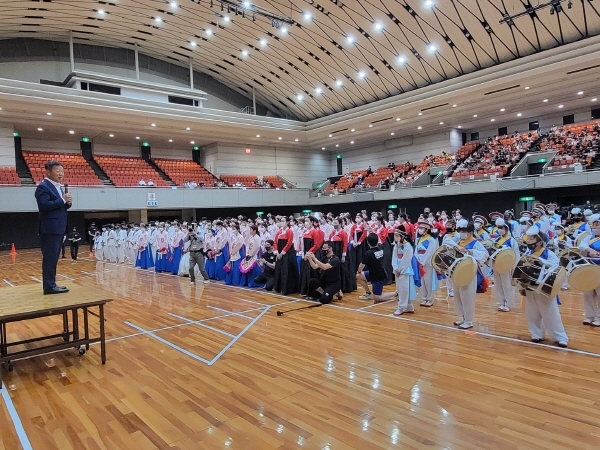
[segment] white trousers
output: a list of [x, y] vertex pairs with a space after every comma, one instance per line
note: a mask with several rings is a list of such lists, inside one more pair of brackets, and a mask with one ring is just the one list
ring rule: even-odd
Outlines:
[[584, 308], [585, 314], [586, 319], [591, 320], [600, 320], [600, 288], [591, 291], [587, 291], [583, 293]]
[[123, 263], [124, 263], [125, 259], [125, 249], [123, 245], [121, 245], [117, 247], [117, 256], [118, 262]]
[[137, 251], [135, 247], [131, 246], [132, 247], [127, 248], [127, 252], [128, 264], [135, 264], [136, 259], [137, 255]]
[[116, 262], [117, 254], [116, 246], [112, 245], [108, 245], [104, 250], [105, 258], [109, 260], [111, 262]]
[[445, 278], [447, 289], [449, 293], [454, 292], [454, 284], [453, 280], [449, 277], [446, 277], [446, 280]]
[[396, 286], [396, 291], [398, 294], [398, 309], [405, 310], [409, 308], [410, 302], [410, 278], [413, 275], [400, 275], [395, 278]]
[[102, 261], [103, 259], [103, 249], [101, 248], [97, 248], [99, 249], [95, 249], [95, 254], [96, 258], [98, 261]]
[[514, 299], [515, 295], [514, 288], [511, 283], [512, 277], [512, 272], [507, 273], [501, 275], [494, 272], [493, 276], [494, 282], [493, 290], [496, 300], [496, 301], [499, 306], [514, 307]]
[[423, 301], [431, 301], [434, 299], [433, 282], [433, 276], [435, 275], [435, 271], [431, 265], [424, 265], [423, 268], [425, 273], [421, 280], [421, 286], [419, 289], [419, 295]]
[[477, 276], [475, 276], [471, 282], [466, 286], [460, 287], [455, 286], [454, 296], [455, 313], [466, 322], [472, 322], [474, 316], [475, 302], [477, 287]]
[[544, 339], [546, 330], [553, 341], [567, 343], [568, 338], [563, 325], [556, 298], [550, 298], [540, 293], [535, 293], [531, 291], [526, 291], [525, 310], [528, 326], [532, 339]]

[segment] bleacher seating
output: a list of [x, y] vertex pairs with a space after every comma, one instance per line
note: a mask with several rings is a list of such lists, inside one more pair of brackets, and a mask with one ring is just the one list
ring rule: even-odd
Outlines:
[[23, 156], [28, 167], [36, 184], [39, 184], [46, 177], [45, 163], [51, 160], [56, 160], [62, 163], [65, 170], [63, 182], [70, 185], [83, 186], [99, 186], [103, 185], [102, 181], [97, 177], [94, 171], [89, 165], [82, 155], [73, 153], [40, 152], [30, 151], [23, 151]]
[[0, 185], [21, 185], [21, 181], [16, 171], [15, 167], [0, 167]]
[[178, 186], [183, 186], [187, 183], [193, 182], [198, 186], [212, 187], [216, 179], [216, 177], [203, 167], [191, 160], [163, 159], [153, 158], [154, 163]]
[[147, 183], [151, 179], [155, 186], [162, 187], [170, 186], [147, 162], [140, 158], [123, 156], [103, 155], [94, 155], [94, 159], [107, 175], [115, 186], [127, 187], [128, 186], [138, 186], [141, 178]]
[[600, 130], [596, 121], [580, 124], [576, 124], [559, 127], [553, 127], [550, 132], [543, 135], [539, 146], [541, 151], [556, 151], [557, 153], [552, 165], [554, 170], [567, 169], [572, 169], [575, 163], [579, 163], [584, 167], [589, 167], [595, 159], [600, 143], [600, 138], [599, 134]]
[[[270, 176], [263, 176], [263, 181], [267, 183], [273, 188], [282, 188], [284, 183], [277, 175], [274, 175]], [[286, 184], [286, 187], [288, 188], [292, 187]]]
[[258, 176], [248, 175], [221, 175], [221, 180], [226, 183], [227, 186], [232, 187], [236, 186], [237, 183], [245, 187], [256, 187], [258, 180]]

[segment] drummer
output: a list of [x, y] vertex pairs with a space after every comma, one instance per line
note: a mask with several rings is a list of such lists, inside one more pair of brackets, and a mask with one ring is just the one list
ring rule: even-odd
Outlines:
[[515, 219], [515, 215], [514, 210], [510, 209], [509, 210], [505, 210], [504, 215], [504, 219], [506, 223], [510, 225], [511, 231], [514, 238], [519, 239], [522, 235], [521, 228], [520, 230], [520, 225]]
[[571, 215], [572, 223], [569, 227], [572, 232], [572, 237], [575, 241], [580, 234], [586, 231], [587, 226], [587, 222], [582, 218], [584, 217], [581, 208], [576, 207], [571, 209]]
[[[475, 300], [478, 284], [483, 282], [483, 275], [479, 268], [476, 275], [469, 284], [458, 288], [454, 282], [455, 290], [455, 311], [460, 318], [453, 323], [461, 329], [468, 329], [473, 327], [473, 319], [475, 307]], [[457, 230], [460, 236], [460, 240], [455, 248], [460, 252], [473, 257], [479, 265], [483, 265], [488, 258], [489, 254], [483, 245], [473, 237], [474, 229], [474, 224], [463, 219], [457, 221]]]
[[[456, 221], [453, 219], [449, 219], [446, 223], [446, 233], [443, 237], [442, 245], [444, 245], [451, 248], [456, 246], [460, 240], [459, 234], [456, 230]], [[447, 276], [446, 283], [449, 297], [454, 297], [454, 285], [451, 278]]]
[[503, 214], [499, 212], [490, 212], [489, 215], [491, 222], [491, 226], [489, 230], [490, 239], [495, 240], [498, 238], [498, 228], [495, 224], [496, 220], [499, 218], [503, 218]]
[[550, 225], [555, 227], [557, 225], [561, 224], [562, 217], [555, 211], [558, 209], [559, 205], [555, 203], [550, 203], [546, 205], [546, 215], [549, 221]]
[[[600, 214], [592, 214], [589, 218], [589, 223], [592, 234], [584, 238], [578, 247], [582, 254], [589, 257], [600, 258]], [[600, 326], [600, 287], [593, 290], [584, 292], [583, 296], [585, 316], [584, 325], [588, 325], [596, 327]], [[593, 259], [592, 262], [596, 264], [600, 264], [600, 259]]]
[[415, 251], [415, 255], [418, 261], [421, 274], [421, 286], [419, 290], [419, 294], [422, 300], [421, 306], [429, 307], [433, 306], [435, 291], [437, 288], [437, 277], [434, 269], [432, 265], [432, 256], [439, 246], [438, 240], [430, 235], [431, 225], [428, 221], [419, 221], [417, 225], [417, 239]]
[[[498, 311], [509, 312], [514, 305], [514, 288], [512, 284], [512, 278], [513, 266], [509, 272], [502, 274], [497, 273], [497, 271], [493, 271], [494, 286], [493, 289], [498, 307]], [[518, 261], [519, 249], [517, 240], [512, 237], [510, 232], [510, 228], [503, 218], [496, 218], [495, 225], [498, 230], [498, 237], [494, 242], [494, 249], [511, 248], [515, 253], [515, 265]]]
[[473, 217], [474, 231], [474, 236], [477, 240], [481, 242], [490, 240], [490, 236], [485, 228], [488, 224], [487, 220], [484, 216], [478, 215], [474, 215]]
[[[547, 330], [551, 339], [557, 343], [559, 347], [567, 348], [568, 338], [563, 325], [557, 302], [555, 298], [550, 299], [543, 293], [537, 293], [532, 290], [522, 288], [520, 293], [526, 297], [525, 306], [525, 311], [532, 342], [539, 343], [545, 339], [545, 331]], [[544, 243], [547, 238], [543, 234], [537, 226], [532, 226], [527, 230], [525, 239], [528, 249], [526, 254], [539, 258], [549, 271], [553, 271], [559, 267], [559, 260], [557, 256], [546, 248]]]

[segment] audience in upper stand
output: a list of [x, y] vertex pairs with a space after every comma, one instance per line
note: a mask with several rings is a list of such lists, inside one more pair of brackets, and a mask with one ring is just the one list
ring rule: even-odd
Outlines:
[[139, 186], [147, 186], [147, 184], [145, 180], [144, 179], [140, 179], [140, 181], [138, 183]]

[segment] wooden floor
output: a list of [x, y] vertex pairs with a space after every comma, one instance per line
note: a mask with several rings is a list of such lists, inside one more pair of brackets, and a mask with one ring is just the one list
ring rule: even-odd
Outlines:
[[[569, 338], [569, 349], [530, 343], [523, 311], [498, 312], [489, 294], [479, 295], [473, 331], [456, 331], [452, 301], [437, 301], [432, 309], [419, 307], [413, 316], [393, 318], [394, 303], [371, 305], [358, 299], [358, 292], [333, 305], [277, 317], [275, 311], [307, 304], [299, 299], [213, 284], [190, 287], [188, 279], [88, 260], [72, 266], [68, 259], [59, 261], [58, 278], [66, 284], [111, 291], [114, 301], [107, 306], [107, 365], [101, 365], [98, 345], [82, 356], [71, 350], [15, 362], [14, 372], [3, 371], [4, 396], [0, 401], [0, 449], [19, 449], [24, 439], [35, 449], [295, 449], [579, 449], [600, 449], [600, 330], [582, 326], [582, 295], [569, 292], [561, 294], [561, 312]], [[21, 251], [14, 262], [10, 255], [0, 254], [0, 293], [41, 278], [39, 251]], [[54, 319], [42, 319], [9, 327], [9, 337], [27, 338], [62, 325]]]

